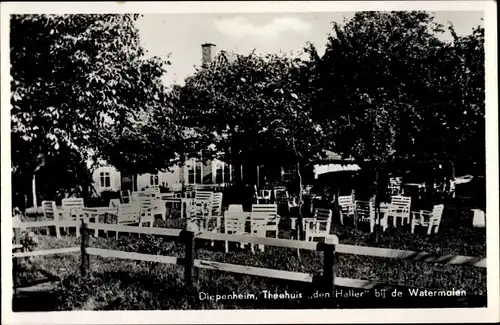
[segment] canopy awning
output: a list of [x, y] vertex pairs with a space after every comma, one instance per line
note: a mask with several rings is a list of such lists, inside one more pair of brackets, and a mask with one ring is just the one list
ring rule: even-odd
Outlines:
[[317, 179], [319, 175], [333, 172], [350, 171], [357, 171], [361, 169], [357, 164], [324, 164], [320, 165], [314, 165], [314, 178]]

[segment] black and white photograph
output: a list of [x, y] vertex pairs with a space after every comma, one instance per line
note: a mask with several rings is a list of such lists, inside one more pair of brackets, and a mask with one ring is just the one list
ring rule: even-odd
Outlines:
[[[161, 322], [184, 322], [182, 315], [169, 319], [168, 312], [239, 310], [241, 316], [225, 316], [227, 320], [251, 321], [250, 311], [282, 311], [272, 321], [314, 322], [303, 312], [336, 314], [363, 315], [366, 320], [399, 311], [399, 320], [416, 320], [441, 311], [441, 319], [463, 321], [463, 312], [476, 312], [478, 319], [498, 320], [498, 136], [496, 58], [496, 2], [429, 2], [427, 6], [401, 2], [392, 3], [328, 3], [286, 2], [248, 3], [139, 3], [6, 3], [2, 3], [2, 288], [2, 311], [4, 324], [32, 324], [48, 321], [55, 323], [93, 323], [78, 312], [135, 311], [163, 312]], [[154, 321], [127, 313], [119, 317], [122, 323]], [[197, 323], [216, 322], [199, 313]], [[73, 312], [58, 320], [53, 312]], [[99, 323], [120, 321], [109, 315]]]

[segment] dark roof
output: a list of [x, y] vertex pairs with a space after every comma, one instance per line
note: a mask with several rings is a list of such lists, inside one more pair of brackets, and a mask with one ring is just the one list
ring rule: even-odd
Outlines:
[[215, 44], [211, 43], [205, 43], [200, 46], [204, 47], [211, 46], [217, 46]]

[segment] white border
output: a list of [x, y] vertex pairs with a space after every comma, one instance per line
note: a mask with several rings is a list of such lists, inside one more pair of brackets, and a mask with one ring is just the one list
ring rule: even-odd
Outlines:
[[[496, 36], [496, 1], [410, 1], [342, 2], [338, 1], [324, 2], [253, 2], [129, 2], [123, 3], [111, 2], [37, 3], [33, 2], [1, 3], [1, 83], [2, 87], [1, 106], [1, 163], [2, 259], [2, 324], [106, 324], [127, 323], [150, 324], [173, 323], [200, 324], [231, 323], [321, 323], [346, 322], [352, 323], [369, 322], [378, 323], [401, 322], [485, 322], [499, 320], [499, 258], [498, 153], [498, 101]], [[372, 310], [318, 310], [313, 312], [305, 310], [288, 310], [242, 311], [236, 310], [214, 311], [175, 311], [77, 312], [11, 313], [12, 284], [11, 273], [12, 268], [11, 251], [11, 210], [10, 188], [11, 184], [10, 157], [10, 122], [9, 107], [10, 103], [9, 24], [9, 13], [124, 13], [128, 12], [141, 13], [230, 13], [285, 12], [359, 11], [378, 10], [416, 10], [451, 11], [484, 11], [484, 18], [486, 50], [486, 83], [487, 207], [487, 270], [488, 308], [468, 309]]]

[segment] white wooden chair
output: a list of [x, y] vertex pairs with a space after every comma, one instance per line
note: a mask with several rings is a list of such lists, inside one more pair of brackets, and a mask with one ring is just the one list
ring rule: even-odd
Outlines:
[[419, 226], [428, 227], [427, 235], [430, 235], [434, 226], [434, 234], [438, 232], [444, 208], [444, 204], [440, 204], [434, 206], [432, 211], [422, 210], [418, 212], [412, 212], [413, 217], [411, 223], [411, 233], [414, 233], [415, 226]]
[[[267, 213], [259, 212], [251, 212], [250, 215], [250, 232], [252, 236], [267, 237], [267, 232], [273, 232], [275, 238], [278, 238], [279, 228], [280, 216], [276, 215], [271, 215]], [[259, 245], [260, 250], [264, 251], [265, 245]], [[254, 252], [254, 246], [252, 243], [251, 248], [252, 252]]]
[[[83, 208], [84, 208], [84, 198], [66, 198], [62, 200], [62, 220], [73, 220], [80, 221], [84, 216]], [[79, 236], [79, 226], [80, 225], [76, 226], [76, 232]], [[70, 227], [65, 227], [66, 231]]]
[[152, 211], [153, 217], [157, 215], [161, 215], [162, 220], [166, 220], [166, 216], [167, 212], [166, 203], [160, 198], [154, 198], [151, 202]]
[[391, 194], [393, 195], [397, 195], [401, 193], [401, 186], [402, 182], [401, 177], [391, 177], [389, 180], [389, 189]]
[[[61, 211], [59, 211], [56, 205], [56, 201], [42, 201], [41, 205], [42, 207], [42, 211], [45, 219], [49, 219], [53, 218], [56, 224], [55, 229], [56, 233], [56, 237], [59, 238], [60, 236], [60, 228], [57, 224], [61, 217]], [[79, 233], [79, 227], [77, 227], [77, 236]]]
[[332, 211], [328, 209], [315, 209], [314, 217], [305, 221], [305, 241], [314, 241], [315, 238], [322, 238], [326, 239], [327, 237], [331, 237], [330, 233], [332, 218]]
[[215, 193], [213, 193], [212, 198], [212, 216], [220, 216], [222, 213], [222, 205], [223, 193], [219, 192]]
[[393, 226], [396, 227], [398, 223], [398, 219], [401, 219], [401, 225], [410, 224], [410, 217], [411, 197], [401, 196], [392, 196], [391, 199], [386, 216], [387, 218], [392, 217], [393, 221]]
[[272, 191], [273, 190], [259, 190], [258, 193], [257, 198], [257, 202], [258, 204], [262, 202], [265, 203], [271, 203]]
[[339, 196], [338, 198], [338, 202], [340, 209], [340, 220], [342, 225], [344, 224], [344, 220], [342, 220], [346, 217], [350, 217], [355, 218], [354, 203], [353, 197], [354, 196], [351, 195], [347, 196]]
[[374, 200], [368, 201], [355, 201], [355, 217], [356, 223], [370, 223], [370, 232], [373, 233], [375, 225], [378, 224], [383, 227], [382, 228], [384, 232], [387, 229], [388, 225], [387, 223], [386, 208], [383, 206], [380, 207], [381, 211], [384, 215], [378, 220], [376, 218], [375, 204]]
[[139, 227], [142, 227], [143, 223], [149, 222], [150, 227], [153, 227], [154, 221], [154, 213], [153, 211], [155, 207], [152, 198], [148, 198], [144, 197], [138, 201], [132, 202], [132, 205], [139, 205], [140, 207], [140, 214]]
[[[120, 204], [118, 207], [117, 220], [117, 224], [122, 225], [127, 225], [141, 223], [141, 205], [137, 202], [133, 202], [129, 204]], [[118, 239], [118, 231], [116, 231], [116, 239]]]
[[130, 203], [131, 197], [132, 196], [130, 190], [121, 190], [120, 193], [120, 197], [121, 203]]
[[[232, 212], [226, 211], [224, 218], [224, 234], [241, 235], [248, 235], [245, 228], [246, 222], [250, 216], [250, 212]], [[225, 250], [227, 254], [229, 251], [229, 243], [227, 240], [225, 243]], [[240, 242], [240, 247], [245, 244], [242, 242]]]

